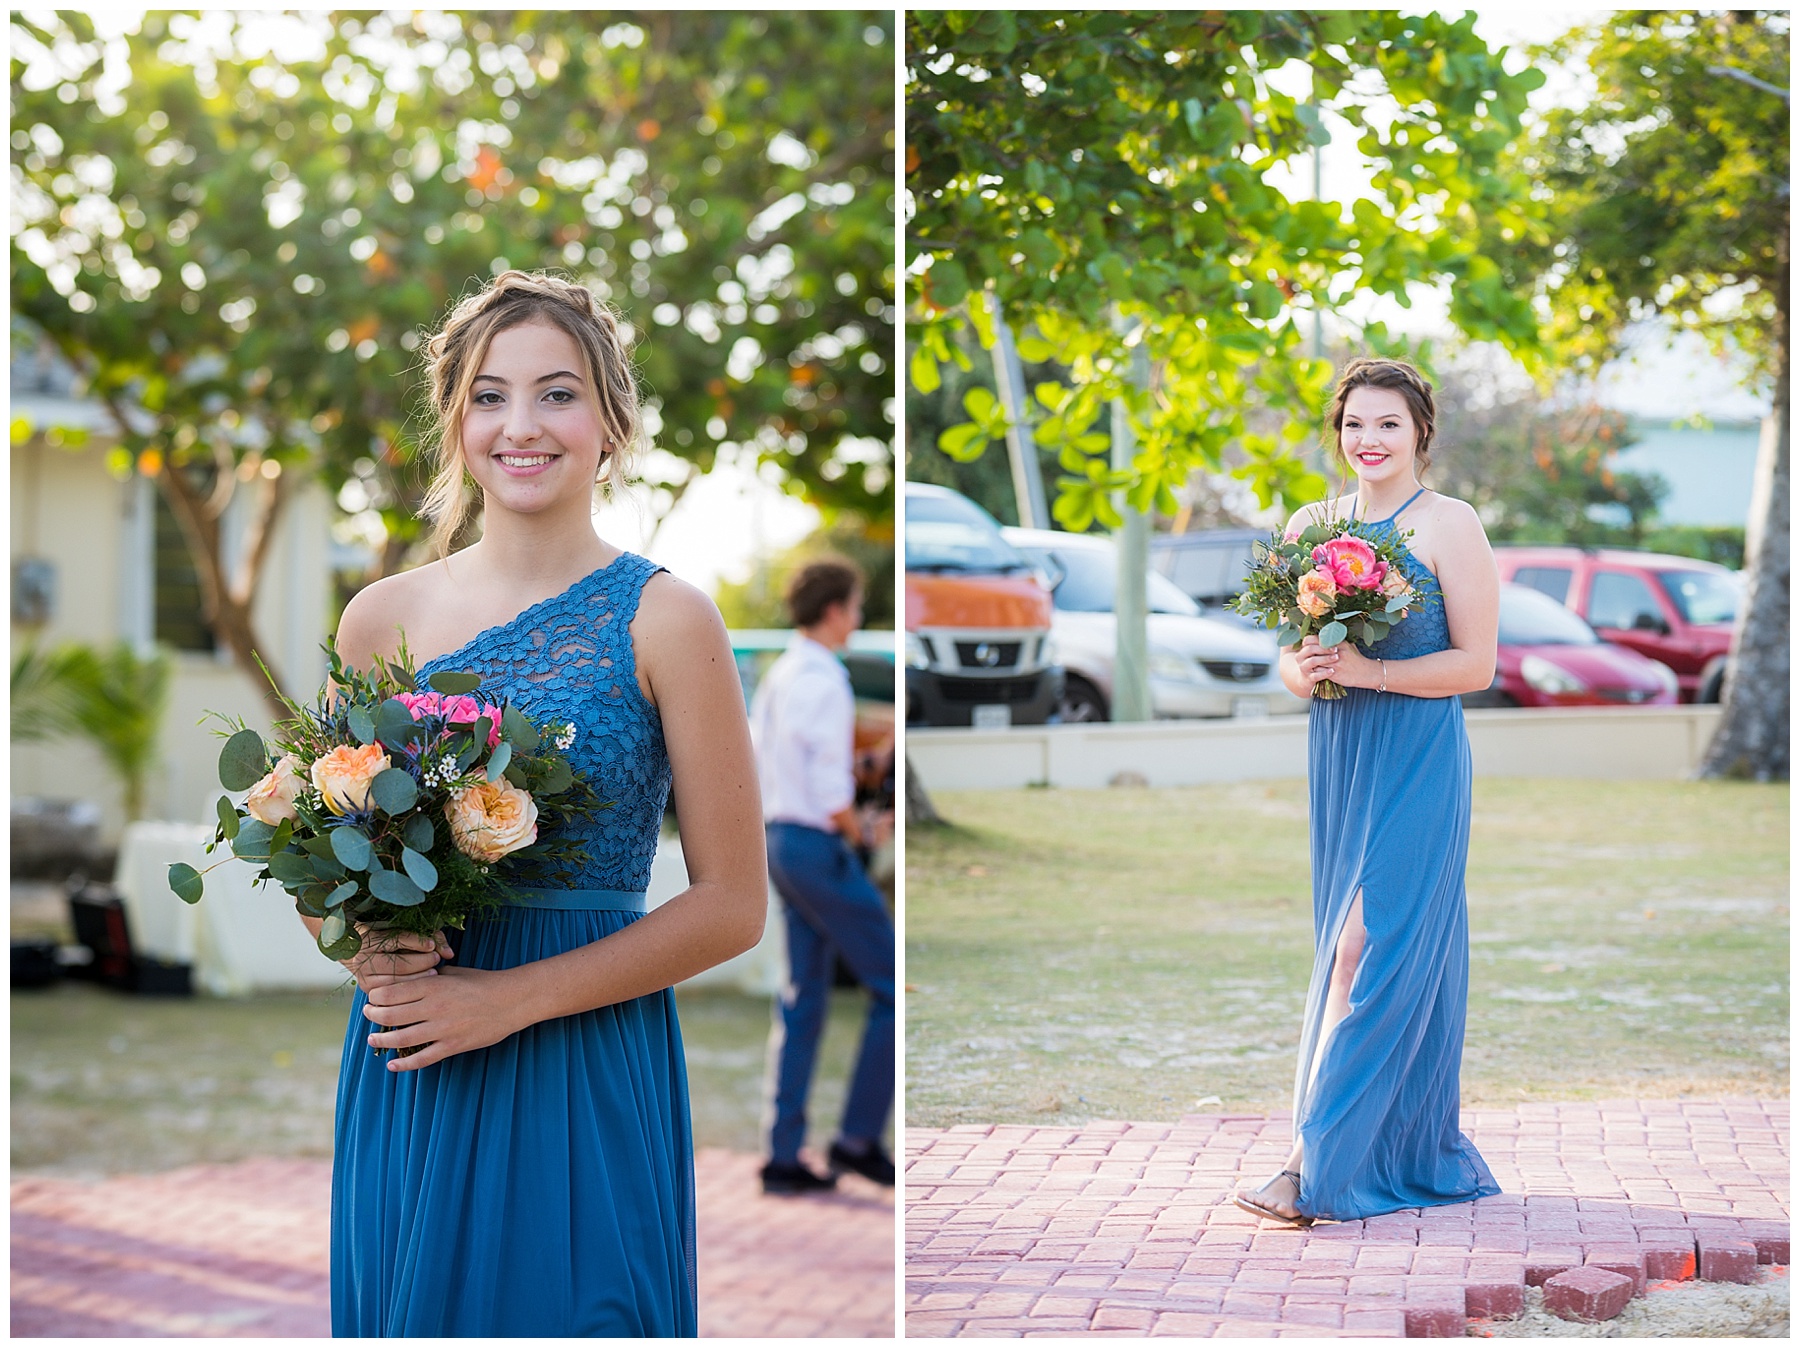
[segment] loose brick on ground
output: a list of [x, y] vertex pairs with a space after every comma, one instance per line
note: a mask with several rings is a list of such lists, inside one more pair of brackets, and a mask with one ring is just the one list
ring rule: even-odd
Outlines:
[[1544, 1284], [1545, 1307], [1552, 1313], [1567, 1320], [1594, 1322], [1609, 1320], [1617, 1316], [1632, 1298], [1633, 1282], [1628, 1276], [1597, 1267], [1587, 1266], [1557, 1274]]

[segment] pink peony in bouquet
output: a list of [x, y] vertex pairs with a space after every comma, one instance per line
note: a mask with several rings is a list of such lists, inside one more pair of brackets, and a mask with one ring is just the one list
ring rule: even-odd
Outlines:
[[[1283, 647], [1298, 645], [1307, 635], [1316, 635], [1323, 646], [1332, 648], [1350, 636], [1365, 647], [1385, 639], [1393, 625], [1403, 620], [1421, 598], [1399, 567], [1408, 534], [1372, 534], [1358, 521], [1338, 521], [1309, 527], [1298, 534], [1277, 535], [1253, 545], [1253, 568], [1233, 608], [1275, 630]], [[1325, 699], [1342, 698], [1347, 690], [1326, 679], [1313, 686], [1313, 696]]]

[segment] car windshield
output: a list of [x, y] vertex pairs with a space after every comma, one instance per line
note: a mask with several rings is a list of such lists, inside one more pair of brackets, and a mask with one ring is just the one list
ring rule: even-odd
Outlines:
[[1565, 645], [1594, 645], [1600, 640], [1586, 622], [1564, 606], [1535, 589], [1513, 584], [1501, 586], [1498, 640], [1500, 644], [1518, 646]]
[[[1086, 547], [1027, 550], [1045, 562], [1061, 563], [1064, 575], [1054, 592], [1053, 601], [1057, 609], [1076, 612], [1113, 612], [1116, 590], [1116, 561], [1112, 551]], [[1200, 616], [1204, 610], [1158, 571], [1147, 571], [1148, 612]]]
[[1728, 624], [1735, 622], [1742, 593], [1742, 577], [1732, 572], [1692, 571], [1657, 571], [1656, 576], [1663, 589], [1687, 623], [1697, 625]]
[[1000, 534], [998, 524], [975, 504], [961, 498], [919, 494], [906, 499], [905, 562], [906, 570], [951, 570], [989, 572], [1027, 569], [1028, 561]]

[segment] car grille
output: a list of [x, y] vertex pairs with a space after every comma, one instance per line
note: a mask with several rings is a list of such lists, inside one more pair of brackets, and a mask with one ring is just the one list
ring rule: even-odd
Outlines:
[[1215, 678], [1228, 681], [1245, 683], [1257, 681], [1265, 677], [1271, 667], [1266, 663], [1251, 662], [1201, 661], [1202, 669]]
[[955, 643], [959, 664], [965, 669], [1010, 669], [1019, 665], [1022, 643], [1017, 641], [982, 642], [972, 641], [960, 641]]
[[945, 678], [941, 684], [941, 694], [946, 702], [971, 704], [1018, 703], [1030, 701], [1038, 692], [1038, 679], [1002, 679], [994, 680]]
[[1656, 695], [1652, 691], [1641, 690], [1597, 689], [1595, 694], [1604, 700], [1613, 702], [1636, 703], [1648, 701]]

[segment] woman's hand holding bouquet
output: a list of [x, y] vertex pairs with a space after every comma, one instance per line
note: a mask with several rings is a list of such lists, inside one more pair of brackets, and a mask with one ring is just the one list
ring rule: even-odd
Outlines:
[[[1298, 646], [1307, 636], [1315, 636], [1322, 647], [1332, 648], [1350, 637], [1364, 647], [1377, 643], [1422, 600], [1400, 568], [1408, 535], [1372, 534], [1356, 521], [1337, 521], [1308, 527], [1298, 534], [1277, 534], [1253, 545], [1253, 568], [1233, 608], [1275, 630], [1282, 647]], [[1312, 696], [1327, 699], [1343, 698], [1347, 690], [1327, 678], [1313, 685]]]
[[[576, 735], [570, 723], [534, 724], [515, 707], [478, 700], [481, 681], [474, 673], [440, 672], [421, 694], [403, 646], [396, 662], [380, 660], [368, 674], [345, 667], [330, 648], [331, 680], [311, 708], [288, 702], [294, 717], [276, 724], [273, 747], [239, 722], [219, 755], [221, 786], [249, 793], [242, 808], [223, 796], [217, 801], [218, 827], [208, 852], [223, 844], [290, 893], [300, 914], [321, 919], [318, 948], [335, 961], [354, 961], [366, 944], [393, 957], [356, 973], [365, 988], [407, 975], [393, 971], [449, 953], [439, 934], [503, 903], [508, 884], [557, 883], [584, 854], [553, 827], [602, 806], [563, 755]], [[182, 862], [170, 867], [169, 885], [182, 900], [196, 903], [203, 894], [202, 872]]]

